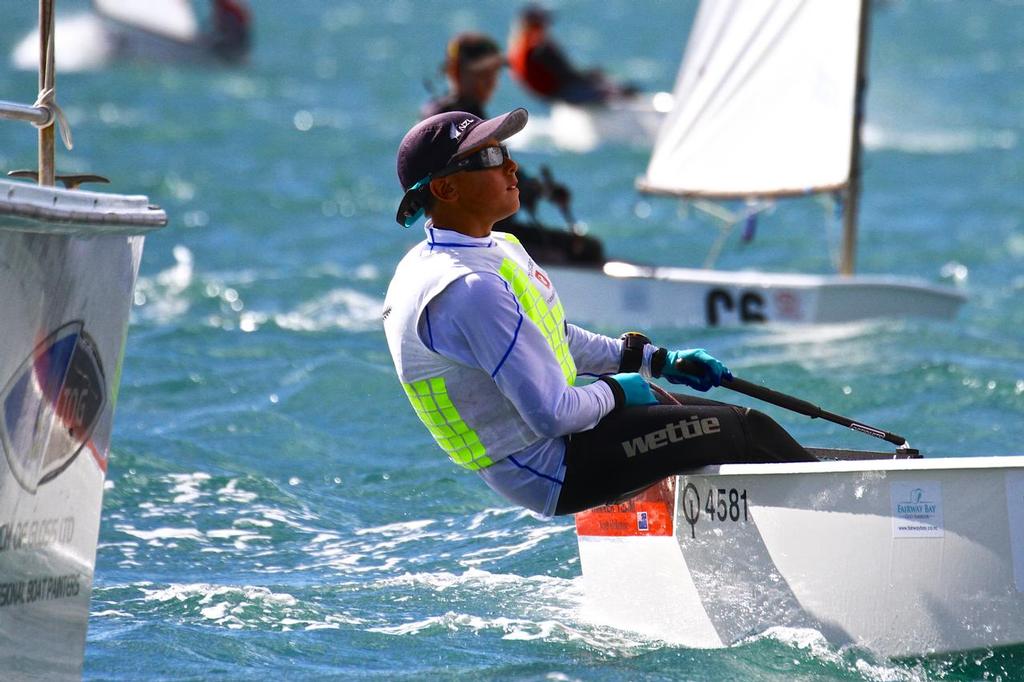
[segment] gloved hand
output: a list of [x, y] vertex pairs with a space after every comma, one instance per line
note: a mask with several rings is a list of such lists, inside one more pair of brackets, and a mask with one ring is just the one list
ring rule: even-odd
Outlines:
[[645, 378], [638, 373], [620, 373], [615, 375], [600, 377], [602, 381], [608, 383], [616, 397], [616, 407], [652, 405], [659, 403]]
[[731, 380], [733, 376], [726, 366], [703, 349], [668, 351], [661, 375], [671, 383], [683, 384], [700, 391], [708, 391], [711, 387], [721, 385], [723, 378]]

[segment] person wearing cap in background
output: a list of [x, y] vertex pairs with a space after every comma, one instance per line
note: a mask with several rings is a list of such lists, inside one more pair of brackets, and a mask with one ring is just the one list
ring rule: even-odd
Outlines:
[[449, 92], [426, 103], [421, 110], [421, 119], [452, 111], [465, 111], [486, 119], [484, 107], [491, 98], [497, 85], [501, 68], [507, 63], [496, 41], [481, 33], [465, 32], [457, 35], [447, 43], [445, 60], [442, 67], [449, 86]]
[[[732, 375], [722, 363], [701, 349], [666, 351], [635, 332], [614, 340], [568, 323], [552, 281], [513, 235], [492, 230], [494, 224], [519, 209], [517, 166], [502, 142], [526, 126], [528, 111], [520, 108], [487, 121], [466, 112], [448, 112], [421, 121], [404, 136], [397, 154], [398, 177], [404, 192], [396, 220], [407, 228], [426, 215], [425, 236], [398, 264], [384, 301], [383, 325], [398, 377], [414, 410], [444, 452], [458, 465], [478, 473], [491, 488], [509, 500], [544, 516], [567, 514], [619, 500], [674, 473], [704, 465], [727, 462], [810, 461], [814, 459], [770, 418], [756, 411], [685, 396], [675, 396], [681, 404], [659, 406], [646, 377], [660, 377], [704, 391]], [[578, 374], [599, 377], [593, 384], [575, 386]]]
[[529, 4], [522, 11], [509, 39], [509, 66], [522, 85], [538, 97], [575, 104], [600, 104], [616, 98], [628, 97], [637, 93], [636, 86], [618, 84], [612, 81], [599, 69], [579, 70], [572, 65], [563, 51], [548, 33], [548, 27], [552, 20], [550, 12], [537, 4]]
[[[501, 68], [507, 63], [497, 43], [487, 35], [475, 32], [463, 32], [451, 39], [447, 45], [445, 61], [442, 67], [450, 88], [449, 92], [426, 103], [421, 110], [421, 120], [438, 114], [456, 111], [464, 111], [483, 119], [487, 118], [485, 107], [493, 95], [497, 85]], [[497, 229], [515, 233], [520, 239], [534, 247], [537, 254], [546, 262], [569, 262], [597, 264], [603, 261], [603, 251], [600, 242], [592, 238], [542, 226], [536, 219], [538, 206], [542, 199], [549, 200], [565, 214], [570, 214], [571, 191], [564, 185], [552, 179], [549, 172], [542, 175], [543, 181], [520, 170], [518, 174], [520, 199], [520, 204], [529, 216], [529, 220], [522, 220], [514, 214], [500, 221]]]

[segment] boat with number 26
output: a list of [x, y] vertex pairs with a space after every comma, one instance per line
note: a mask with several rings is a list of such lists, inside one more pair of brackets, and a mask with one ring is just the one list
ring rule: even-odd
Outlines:
[[[564, 304], [578, 322], [615, 328], [738, 325], [764, 323], [840, 323], [876, 318], [954, 318], [966, 298], [961, 290], [900, 274], [855, 274], [861, 171], [861, 132], [865, 93], [869, 7], [867, 0], [706, 0], [699, 5], [673, 92], [674, 105], [661, 126], [645, 175], [636, 182], [641, 193], [687, 200], [722, 222], [722, 228], [701, 268], [607, 261], [584, 267], [552, 264], [549, 268]], [[716, 258], [737, 225], [752, 237], [757, 215], [788, 198], [806, 196], [832, 197], [841, 209], [843, 229], [837, 274], [715, 269]], [[745, 202], [742, 209], [728, 208], [719, 201]]]

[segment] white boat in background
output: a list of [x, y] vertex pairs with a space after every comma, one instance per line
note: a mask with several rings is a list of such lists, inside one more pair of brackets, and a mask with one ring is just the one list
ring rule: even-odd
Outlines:
[[653, 145], [660, 127], [673, 105], [673, 94], [666, 92], [654, 92], [613, 99], [605, 103], [590, 105], [579, 105], [556, 101], [551, 104], [549, 127], [552, 140], [557, 147], [571, 151], [585, 152], [607, 143], [620, 144], [649, 150]]
[[189, 0], [93, 0], [94, 10], [101, 16], [110, 21], [128, 27], [132, 27], [169, 40], [184, 43], [196, 42], [200, 34], [199, 21], [193, 3]]
[[883, 656], [914, 656], [1024, 644], [1024, 456], [817, 462], [804, 464], [742, 464], [711, 467], [667, 480], [624, 503], [575, 515], [588, 617], [596, 621], [690, 647], [711, 648], [728, 646], [778, 627], [815, 629], [834, 646], [863, 648]]
[[[586, 267], [545, 262], [565, 304], [579, 323], [611, 327], [732, 325], [768, 322], [803, 323], [841, 322], [883, 317], [953, 318], [967, 297], [951, 287], [893, 275], [870, 276], [854, 275], [860, 175], [861, 131], [868, 14], [864, 0], [705, 0], [700, 6], [689, 37], [673, 95], [675, 103], [660, 130], [645, 176], [636, 183], [642, 192], [693, 200], [722, 217], [726, 226], [702, 268], [646, 266], [614, 261], [593, 263]], [[772, 200], [817, 193], [843, 196], [844, 230], [838, 276], [714, 270], [714, 259], [733, 227], [748, 220]], [[736, 215], [708, 203], [711, 199], [763, 202]]]
[[131, 304], [145, 234], [166, 224], [166, 214], [143, 197], [53, 187], [56, 178], [72, 186], [95, 177], [54, 175], [54, 120], [60, 118], [54, 99], [53, 0], [39, 0], [45, 59], [40, 64], [40, 97], [35, 106], [0, 101], [0, 118], [26, 120], [40, 127], [39, 185], [0, 179], [0, 391], [0, 667], [4, 679], [80, 679], [109, 446]]
[[[245, 57], [249, 48], [249, 14], [245, 5], [235, 0], [216, 0], [199, 4], [210, 6], [211, 16], [207, 19], [197, 9], [197, 0], [92, 0], [92, 11], [66, 17], [57, 22], [55, 30], [58, 59], [55, 67], [62, 72], [99, 69], [114, 60], [144, 60], [170, 62], [237, 61]], [[32, 31], [19, 42], [12, 53], [12, 65], [23, 70], [34, 70], [39, 61], [39, 39], [37, 31]]]

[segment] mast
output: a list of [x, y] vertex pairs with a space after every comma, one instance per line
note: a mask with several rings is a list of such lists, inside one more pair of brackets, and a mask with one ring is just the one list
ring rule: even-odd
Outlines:
[[855, 80], [855, 90], [849, 175], [844, 195], [845, 205], [843, 239], [839, 271], [841, 275], [852, 275], [855, 269], [857, 229], [861, 183], [861, 162], [862, 140], [861, 129], [864, 116], [864, 109], [867, 80], [869, 23], [870, 9], [868, 0], [861, 0], [858, 34], [858, 50]]
[[[40, 41], [39, 92], [43, 93], [55, 87], [54, 60], [54, 0], [39, 0], [39, 27]], [[38, 181], [40, 185], [51, 186], [55, 185], [55, 122], [52, 118], [50, 124], [38, 129], [38, 166], [39, 170]]]

